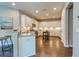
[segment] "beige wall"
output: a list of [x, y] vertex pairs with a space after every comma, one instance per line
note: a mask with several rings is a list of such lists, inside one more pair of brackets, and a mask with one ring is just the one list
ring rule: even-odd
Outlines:
[[[60, 20], [58, 21], [47, 21], [39, 22], [39, 27], [42, 27], [44, 29], [46, 27], [47, 27], [50, 33], [51, 36], [61, 36], [61, 31], [59, 30], [55, 30], [56, 27], [61, 27], [61, 21]], [[39, 31], [39, 35], [42, 35], [42, 31]], [[54, 29], [52, 30], [51, 30], [48, 28], [52, 27]]]

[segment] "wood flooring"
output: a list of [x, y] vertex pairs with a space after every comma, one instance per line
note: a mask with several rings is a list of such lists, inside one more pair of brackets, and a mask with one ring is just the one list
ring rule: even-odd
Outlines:
[[36, 55], [34, 56], [39, 57], [71, 57], [72, 55], [72, 48], [70, 47], [64, 47], [64, 46], [60, 38], [58, 37], [49, 37], [51, 38], [47, 41], [43, 40], [43, 37], [38, 37], [36, 40]]

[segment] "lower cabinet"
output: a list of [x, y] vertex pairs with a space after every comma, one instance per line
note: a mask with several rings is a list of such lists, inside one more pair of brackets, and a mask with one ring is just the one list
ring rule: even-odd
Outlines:
[[19, 39], [19, 57], [27, 57], [32, 56], [36, 54], [36, 51], [35, 48], [36, 50], [35, 46], [36, 48], [35, 44], [36, 46], [35, 41], [35, 37], [33, 36], [20, 36]]

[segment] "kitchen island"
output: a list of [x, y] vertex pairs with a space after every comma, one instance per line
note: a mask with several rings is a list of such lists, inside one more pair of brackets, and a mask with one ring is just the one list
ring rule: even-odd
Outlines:
[[29, 35], [19, 35], [19, 43], [18, 41], [19, 45], [18, 49], [19, 51], [18, 52], [20, 53], [18, 53], [19, 57], [27, 57], [32, 56], [36, 54], [36, 48], [35, 39], [35, 35], [31, 34]]

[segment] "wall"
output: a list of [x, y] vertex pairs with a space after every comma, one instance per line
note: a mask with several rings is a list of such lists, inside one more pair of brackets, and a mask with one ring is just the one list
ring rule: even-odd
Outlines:
[[[51, 27], [56, 28], [57, 27], [61, 27], [61, 23], [60, 20], [58, 21], [47, 21], [39, 22], [39, 27], [45, 28], [46, 27], [49, 29]], [[50, 33], [50, 36], [60, 36], [61, 35], [61, 31], [55, 30], [49, 30]], [[39, 31], [39, 35], [42, 35], [42, 33], [43, 32]]]
[[13, 19], [13, 28], [15, 29], [19, 29], [20, 25], [19, 27], [19, 14], [18, 10], [6, 7], [2, 6], [0, 6], [0, 16], [5, 17], [12, 17]]
[[[12, 17], [13, 20], [13, 29], [18, 29], [19, 32], [20, 25], [19, 25], [19, 11], [15, 9], [12, 9], [13, 8], [5, 7], [5, 6], [0, 6], [0, 15], [1, 17]], [[12, 38], [14, 43], [14, 56], [17, 56], [17, 37], [16, 37], [17, 35], [14, 35], [12, 36], [13, 38]], [[6, 30], [0, 30], [0, 36], [5, 36], [5, 32], [7, 36], [7, 32], [8, 32], [8, 34], [10, 34], [11, 35], [11, 33]], [[13, 34], [13, 33], [12, 33]], [[15, 37], [16, 37], [16, 38]]]
[[79, 13], [79, 2], [74, 2], [73, 5], [73, 56], [75, 57], [79, 57], [79, 17], [78, 19]]
[[37, 29], [39, 25], [39, 22], [35, 20], [35, 19], [28, 16], [26, 16], [28, 15], [22, 12], [20, 12], [20, 14], [21, 26], [27, 26], [32, 27], [32, 23], [36, 24]]

